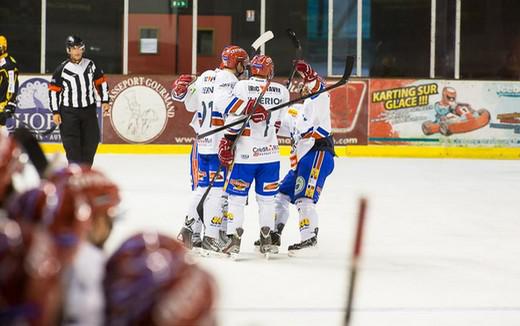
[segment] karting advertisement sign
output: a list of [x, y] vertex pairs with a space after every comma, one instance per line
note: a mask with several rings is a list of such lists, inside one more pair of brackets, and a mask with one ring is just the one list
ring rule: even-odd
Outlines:
[[518, 83], [510, 82], [431, 80], [405, 80], [375, 79], [370, 81], [369, 128], [369, 144], [408, 144], [430, 146], [456, 146], [479, 147], [487, 146], [520, 147], [520, 87]]
[[[8, 119], [6, 125], [10, 133], [17, 127], [25, 127], [31, 130], [39, 141], [51, 143], [61, 143], [61, 137], [58, 127], [51, 133], [47, 135], [41, 135], [52, 128], [54, 124], [52, 120], [52, 112], [49, 103], [49, 95], [48, 86], [51, 76], [43, 75], [31, 76], [27, 75], [19, 76], [19, 88], [17, 98], [17, 108], [15, 112], [16, 119]], [[98, 121], [101, 126], [101, 109], [98, 104]]]
[[104, 117], [103, 134], [104, 132], [103, 143], [114, 144], [128, 143], [181, 144], [190, 144], [193, 140], [194, 134], [189, 124], [193, 114], [188, 112], [184, 108], [177, 110], [176, 103], [170, 98], [170, 86], [173, 78], [166, 76], [158, 76], [154, 77], [144, 76], [112, 76], [108, 79], [109, 83], [111, 112], [109, 116]]

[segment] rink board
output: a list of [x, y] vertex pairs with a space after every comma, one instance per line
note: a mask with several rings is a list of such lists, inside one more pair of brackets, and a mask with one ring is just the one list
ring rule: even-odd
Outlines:
[[[440, 147], [405, 146], [373, 145], [367, 146], [358, 145], [354, 146], [336, 146], [336, 152], [339, 157], [396, 157], [419, 158], [461, 158], [484, 159], [520, 159], [520, 148], [496, 148]], [[98, 148], [98, 153], [123, 154], [188, 154], [191, 149], [191, 145], [173, 145], [151, 144], [142, 145], [134, 144], [100, 144]], [[42, 143], [42, 147], [46, 153], [64, 152], [61, 144]], [[289, 146], [280, 146], [281, 154], [285, 156], [289, 155]]]

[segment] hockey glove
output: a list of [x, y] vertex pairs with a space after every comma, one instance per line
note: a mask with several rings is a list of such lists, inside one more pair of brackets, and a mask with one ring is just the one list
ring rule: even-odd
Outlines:
[[297, 60], [295, 63], [295, 69], [303, 79], [305, 84], [306, 83], [316, 80], [317, 78], [318, 80], [318, 75], [316, 71], [307, 63], [303, 60]]
[[232, 150], [233, 140], [229, 139], [230, 138], [223, 137], [220, 142], [219, 145], [218, 156], [220, 161], [222, 165], [227, 167], [228, 166], [232, 163], [234, 158], [234, 154]]
[[174, 100], [181, 101], [183, 100], [186, 95], [188, 90], [188, 86], [195, 81], [196, 77], [195, 77], [191, 75], [184, 74], [182, 75], [181, 75], [173, 82], [172, 87], [171, 96]]
[[12, 117], [16, 109], [16, 105], [14, 103], [10, 102], [5, 106], [4, 111], [7, 117], [8, 118]]
[[[265, 109], [260, 103], [256, 107], [255, 111], [251, 118], [252, 121], [256, 123], [263, 122], [261, 121], [266, 121], [269, 117], [270, 116], [270, 112]], [[253, 108], [256, 101], [252, 99], [250, 100], [249, 100], [244, 111], [246, 115], [252, 114], [250, 113], [253, 112]]]

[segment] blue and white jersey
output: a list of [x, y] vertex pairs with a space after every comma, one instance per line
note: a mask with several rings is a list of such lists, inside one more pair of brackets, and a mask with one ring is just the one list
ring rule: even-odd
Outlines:
[[[275, 123], [280, 120], [281, 116], [285, 114], [286, 108], [282, 110], [271, 112], [269, 119], [256, 123], [250, 120], [247, 125], [235, 148], [235, 153], [234, 162], [248, 164], [276, 162], [280, 160], [278, 143], [276, 135], [276, 130]], [[254, 77], [249, 78], [251, 79], [239, 81], [233, 90], [233, 96], [225, 109], [226, 123], [232, 122], [243, 118], [246, 116], [244, 112], [248, 101], [256, 99], [260, 94], [266, 83], [265, 79]], [[281, 84], [275, 82], [271, 82], [260, 103], [266, 109], [268, 109], [289, 101], [289, 93], [286, 87]], [[237, 133], [242, 125], [240, 124], [228, 129], [227, 133]]]
[[[194, 119], [191, 125], [198, 134], [206, 132], [225, 123], [222, 115], [219, 111], [215, 110], [214, 101], [215, 77], [219, 70], [215, 70], [208, 70], [201, 74], [188, 88], [188, 92], [184, 99], [184, 103], [188, 111], [195, 112], [197, 124], [193, 125]], [[199, 154], [214, 154], [218, 152], [218, 144], [222, 134], [214, 134], [198, 140], [197, 142]]]
[[294, 142], [293, 151], [297, 161], [304, 156], [314, 146], [316, 139], [326, 138], [331, 135], [332, 129], [331, 125], [330, 104], [330, 94], [326, 92], [305, 100], [303, 105], [295, 105], [289, 109], [282, 119], [280, 129], [278, 133], [281, 136], [292, 137]]

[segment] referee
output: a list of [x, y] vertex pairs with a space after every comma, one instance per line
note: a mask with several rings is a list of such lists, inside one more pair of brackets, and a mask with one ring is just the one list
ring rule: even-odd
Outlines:
[[60, 132], [68, 163], [79, 163], [92, 165], [100, 138], [100, 130], [97, 117], [94, 89], [96, 89], [101, 99], [101, 104], [104, 114], [109, 112], [109, 104], [108, 85], [102, 70], [91, 60], [83, 57], [85, 45], [81, 38], [77, 36], [69, 36], [66, 40], [66, 48], [69, 58], [58, 66], [53, 75], [49, 87], [50, 106], [53, 113], [53, 122], [60, 127]]

